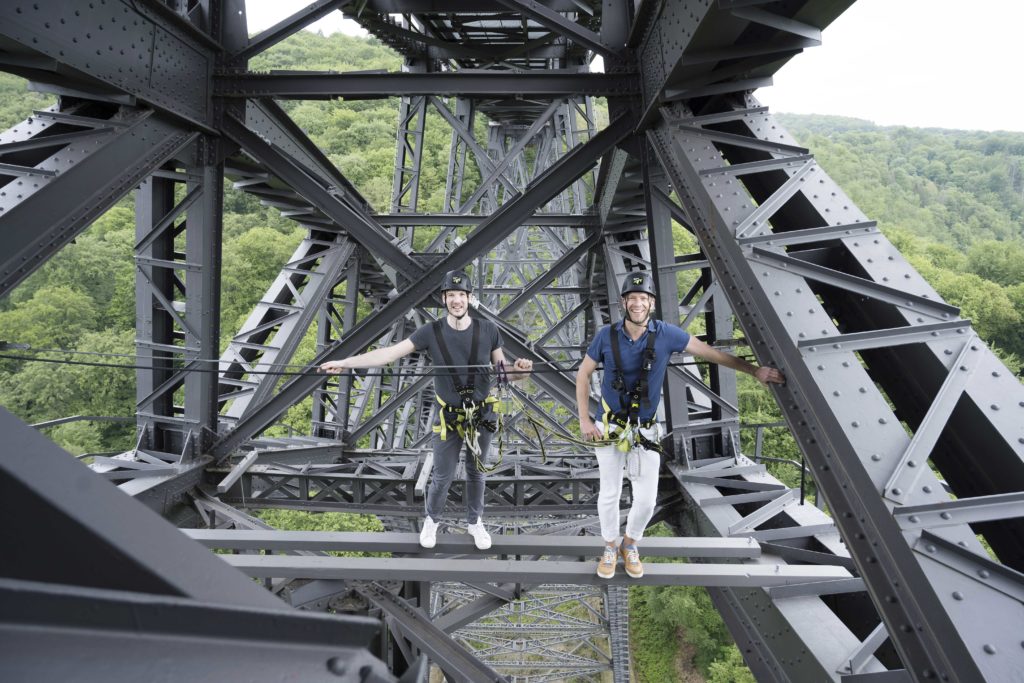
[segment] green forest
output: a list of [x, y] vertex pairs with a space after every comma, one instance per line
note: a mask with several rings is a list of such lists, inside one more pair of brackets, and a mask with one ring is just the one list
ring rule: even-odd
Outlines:
[[[946, 300], [962, 309], [962, 314], [1014, 372], [1021, 373], [1024, 350], [1024, 133], [960, 131], [877, 126], [865, 121], [837, 117], [780, 115], [781, 122], [882, 230]], [[71, 349], [101, 354], [134, 353], [134, 209], [128, 196], [0, 302], [0, 341], [29, 345], [34, 349]], [[719, 683], [752, 679], [703, 589], [634, 587], [631, 615], [635, 673], [640, 681], [703, 680]], [[396, 100], [282, 102], [292, 117], [378, 210], [387, 211], [395, 156]], [[225, 187], [221, 342], [226, 345], [303, 236], [303, 229], [244, 194]], [[0, 358], [0, 403], [29, 423], [74, 415], [131, 416], [134, 410], [135, 394], [133, 371]], [[252, 61], [251, 69], [398, 70], [400, 58], [375, 40], [301, 32]], [[132, 425], [81, 421], [47, 429], [48, 436], [74, 455], [116, 452], [132, 446]], [[426, 128], [419, 209], [439, 212], [442, 204], [450, 131], [433, 111]], [[0, 126], [4, 131], [52, 102], [50, 97], [26, 91], [25, 81], [0, 73]], [[769, 394], [748, 382], [741, 383], [741, 409], [745, 423], [771, 422], [779, 418]], [[788, 435], [777, 430], [766, 438], [766, 450], [779, 457], [800, 457]], [[269, 522], [294, 528], [305, 523], [297, 513], [276, 513]], [[351, 520], [330, 521], [323, 515], [317, 524], [343, 529]], [[792, 485], [797, 472], [790, 467], [774, 474]], [[312, 341], [303, 347], [296, 362], [312, 358]], [[303, 407], [288, 417], [302, 429]]]

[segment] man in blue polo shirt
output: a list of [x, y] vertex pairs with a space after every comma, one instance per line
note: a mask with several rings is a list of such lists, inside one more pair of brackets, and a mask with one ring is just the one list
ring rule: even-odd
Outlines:
[[[784, 374], [773, 368], [759, 367], [733, 355], [710, 346], [676, 326], [650, 318], [656, 301], [651, 273], [638, 271], [627, 274], [621, 288], [622, 304], [625, 314], [622, 323], [603, 327], [592, 341], [577, 373], [576, 394], [581, 431], [584, 439], [615, 441], [595, 448], [600, 474], [598, 510], [605, 547], [597, 569], [598, 577], [609, 578], [614, 576], [619, 556], [623, 557], [625, 572], [634, 579], [644, 576], [637, 545], [651, 519], [656, 501], [660, 466], [659, 440], [660, 428], [655, 419], [668, 364], [672, 354], [683, 351], [711, 362], [753, 375], [762, 384], [785, 382]], [[603, 414], [596, 423], [589, 415], [591, 377], [600, 362], [604, 367], [601, 389]], [[621, 547], [617, 545], [620, 530], [619, 506], [624, 468], [630, 478], [633, 502], [628, 515]]]

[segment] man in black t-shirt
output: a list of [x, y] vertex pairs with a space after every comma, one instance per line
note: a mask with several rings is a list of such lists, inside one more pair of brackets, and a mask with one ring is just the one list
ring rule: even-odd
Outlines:
[[[491, 539], [482, 522], [484, 490], [484, 474], [479, 467], [485, 460], [494, 429], [493, 405], [488, 400], [491, 373], [486, 366], [505, 362], [500, 331], [491, 321], [469, 317], [471, 281], [464, 271], [449, 271], [444, 278], [440, 292], [448, 315], [434, 323], [419, 328], [407, 339], [390, 346], [343, 359], [324, 362], [319, 369], [335, 375], [346, 369], [379, 367], [393, 362], [415, 351], [426, 352], [434, 366], [444, 366], [446, 371], [435, 376], [434, 386], [439, 409], [439, 423], [435, 428], [433, 471], [425, 502], [426, 513], [420, 533], [420, 544], [427, 549], [435, 546], [438, 525], [463, 447], [475, 455], [466, 457], [466, 492], [468, 529], [478, 549], [490, 548]], [[532, 368], [532, 361], [521, 358], [516, 360], [509, 378], [513, 380], [522, 379]]]

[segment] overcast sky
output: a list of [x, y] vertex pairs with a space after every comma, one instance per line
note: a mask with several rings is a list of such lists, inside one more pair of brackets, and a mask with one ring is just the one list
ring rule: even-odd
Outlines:
[[[870, 120], [881, 125], [1024, 131], [1024, 0], [858, 0], [824, 32], [822, 45], [797, 56], [775, 75], [773, 87], [758, 90], [757, 97], [775, 112], [835, 114]], [[249, 32], [260, 31], [309, 3], [303, 0], [247, 0]], [[324, 32], [361, 30], [352, 21], [344, 28], [340, 12], [335, 12], [310, 27]]]

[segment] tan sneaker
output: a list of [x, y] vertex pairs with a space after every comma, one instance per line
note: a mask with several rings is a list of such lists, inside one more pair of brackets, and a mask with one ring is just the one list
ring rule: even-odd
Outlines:
[[643, 575], [643, 566], [640, 561], [638, 549], [635, 545], [627, 546], [623, 545], [619, 550], [623, 558], [625, 572], [632, 578], [641, 578]]
[[618, 552], [616, 547], [612, 546], [605, 546], [604, 552], [599, 562], [596, 573], [600, 578], [609, 579], [614, 577], [615, 572], [618, 559]]

